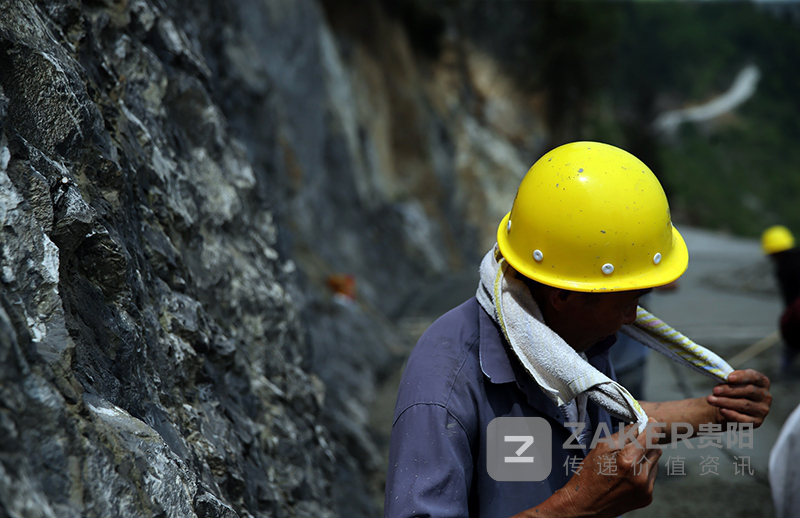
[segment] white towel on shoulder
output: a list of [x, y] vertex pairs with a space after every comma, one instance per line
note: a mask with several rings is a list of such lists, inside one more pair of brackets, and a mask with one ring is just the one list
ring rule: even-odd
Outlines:
[[[496, 246], [485, 255], [480, 267], [480, 284], [476, 295], [480, 304], [501, 328], [513, 351], [526, 369], [543, 390], [562, 410], [578, 395], [585, 392], [590, 400], [626, 422], [637, 422], [641, 433], [649, 419], [637, 400], [621, 385], [602, 373], [585, 360], [556, 333], [545, 324], [541, 313], [529, 289], [518, 273], [506, 262]], [[639, 307], [636, 324], [632, 325], [634, 338], [679, 362], [688, 364], [720, 381], [724, 380], [733, 369], [719, 357], [680, 334]], [[638, 326], [640, 316], [649, 320], [643, 331]]]

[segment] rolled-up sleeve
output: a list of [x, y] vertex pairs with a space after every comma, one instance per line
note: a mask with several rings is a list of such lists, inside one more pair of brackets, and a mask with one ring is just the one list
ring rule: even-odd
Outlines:
[[473, 462], [469, 438], [461, 423], [441, 404], [418, 403], [408, 407], [397, 416], [392, 429], [384, 515], [388, 518], [423, 517], [464, 517], [469, 515], [468, 500], [473, 474]]

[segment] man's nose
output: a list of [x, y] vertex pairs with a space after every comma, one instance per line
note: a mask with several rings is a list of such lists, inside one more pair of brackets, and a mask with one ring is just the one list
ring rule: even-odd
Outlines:
[[626, 311], [623, 320], [623, 324], [632, 324], [636, 320], [637, 312], [638, 305], [634, 305]]

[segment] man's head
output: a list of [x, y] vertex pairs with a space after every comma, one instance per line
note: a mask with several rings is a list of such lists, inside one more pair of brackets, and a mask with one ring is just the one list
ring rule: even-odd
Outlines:
[[572, 347], [579, 352], [585, 351], [603, 339], [616, 333], [624, 325], [633, 323], [636, 318], [636, 313], [640, 298], [650, 292], [652, 288], [604, 293], [578, 292], [552, 287], [530, 280], [528, 284], [548, 326], [552, 329]]
[[509, 264], [526, 278], [548, 324], [577, 351], [582, 351], [635, 320], [639, 298], [655, 287], [669, 284], [681, 276], [688, 266], [688, 251], [682, 237], [672, 225], [669, 208], [663, 189], [650, 169], [630, 153], [610, 145], [593, 142], [576, 142], [553, 149], [535, 163], [522, 181], [511, 209], [499, 226], [497, 236], [500, 252]]
[[791, 249], [795, 246], [795, 240], [793, 235], [787, 227], [780, 225], [775, 225], [767, 229], [763, 232], [761, 241], [762, 245], [762, 249], [765, 255], [771, 255]]
[[508, 263], [524, 276], [546, 285], [578, 292], [610, 292], [636, 290], [668, 284], [682, 275], [688, 264], [688, 253], [684, 240], [672, 225], [669, 208], [663, 189], [650, 169], [630, 153], [610, 145], [593, 142], [577, 142], [561, 146], [547, 153], [532, 166], [521, 183], [511, 210], [498, 226], [497, 239], [500, 251]]

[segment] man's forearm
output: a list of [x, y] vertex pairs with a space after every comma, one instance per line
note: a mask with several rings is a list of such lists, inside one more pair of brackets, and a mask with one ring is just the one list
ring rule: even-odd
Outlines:
[[664, 437], [660, 438], [659, 443], [665, 443], [670, 442], [674, 424], [681, 433], [685, 432], [686, 425], [690, 425], [693, 432], [691, 437], [696, 436], [701, 424], [710, 423], [720, 423], [722, 419], [717, 408], [709, 404], [706, 397], [699, 397], [690, 399], [662, 402], [654, 402], [640, 401], [641, 406], [650, 417], [661, 423], [665, 423], [663, 430]]

